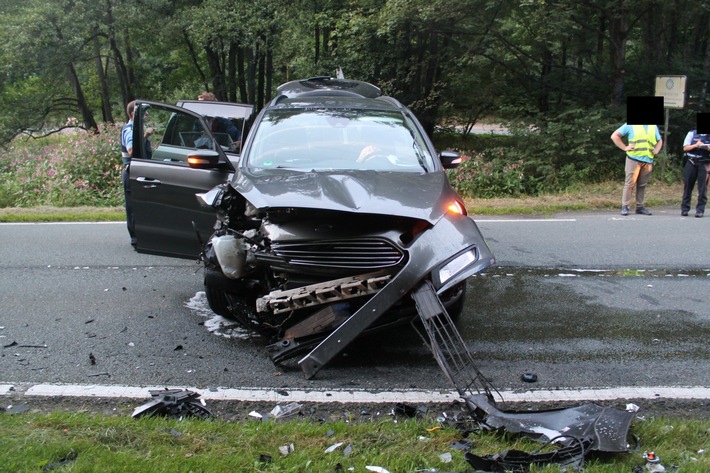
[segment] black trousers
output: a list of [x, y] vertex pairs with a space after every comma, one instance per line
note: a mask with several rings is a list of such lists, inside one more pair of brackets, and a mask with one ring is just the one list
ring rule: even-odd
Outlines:
[[684, 169], [684, 187], [681, 205], [681, 211], [686, 212], [690, 210], [691, 197], [696, 183], [698, 188], [698, 197], [696, 207], [696, 211], [703, 213], [707, 202], [707, 192], [708, 182], [706, 169], [704, 163], [692, 162], [686, 158]]
[[133, 213], [132, 203], [129, 180], [129, 166], [124, 164], [122, 172], [122, 181], [124, 190], [125, 204], [126, 215], [127, 223], [127, 227], [132, 245], [136, 240], [134, 229], [135, 225]]

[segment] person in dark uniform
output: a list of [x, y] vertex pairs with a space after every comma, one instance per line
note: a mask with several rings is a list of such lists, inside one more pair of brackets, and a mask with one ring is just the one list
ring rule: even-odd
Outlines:
[[689, 212], [692, 194], [694, 188], [697, 184], [698, 193], [695, 217], [700, 218], [704, 216], [704, 211], [707, 201], [708, 173], [708, 168], [710, 168], [710, 135], [697, 133], [697, 130], [691, 130], [686, 136], [683, 144], [684, 158], [684, 170], [683, 177], [684, 187], [681, 204], [681, 216], [687, 216]]

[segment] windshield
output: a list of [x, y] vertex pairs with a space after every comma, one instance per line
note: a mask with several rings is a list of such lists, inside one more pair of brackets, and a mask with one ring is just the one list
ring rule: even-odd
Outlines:
[[282, 168], [307, 170], [368, 169], [386, 171], [425, 172], [433, 169], [433, 160], [423, 138], [412, 123], [407, 121], [404, 115], [396, 111], [378, 111], [358, 109], [276, 109], [268, 112], [260, 123], [248, 154], [248, 166], [259, 168]]

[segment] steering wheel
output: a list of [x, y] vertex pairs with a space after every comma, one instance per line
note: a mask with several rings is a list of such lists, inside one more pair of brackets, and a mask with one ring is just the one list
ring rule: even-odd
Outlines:
[[389, 164], [394, 164], [392, 157], [379, 147], [373, 145], [369, 145], [361, 151], [359, 156], [356, 161], [358, 163], [366, 163], [375, 160], [381, 160], [385, 161]]

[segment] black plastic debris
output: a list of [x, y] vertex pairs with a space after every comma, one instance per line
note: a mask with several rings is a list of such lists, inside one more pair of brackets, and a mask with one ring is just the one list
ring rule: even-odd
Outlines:
[[550, 442], [531, 453], [515, 450], [507, 450], [499, 454], [489, 455], [481, 457], [469, 452], [465, 454], [466, 461], [477, 470], [484, 470], [488, 472], [502, 473], [511, 472], [528, 472], [532, 465], [540, 467], [553, 464], [578, 470], [583, 468], [585, 456], [588, 450], [584, 444], [576, 439], [573, 439], [574, 443], [569, 446], [563, 446], [551, 451], [542, 452], [541, 450], [553, 443]]
[[212, 414], [204, 405], [202, 401], [198, 401], [199, 394], [188, 390], [178, 389], [166, 389], [162, 390], [151, 390], [150, 393], [153, 399], [149, 402], [136, 408], [131, 416], [134, 418], [145, 416], [151, 417], [157, 415], [182, 418], [182, 417], [191, 416], [206, 419], [211, 418]]
[[453, 443], [450, 445], [452, 449], [463, 451], [469, 451], [473, 445], [473, 441], [469, 439], [464, 439]]
[[416, 417], [418, 411], [416, 407], [414, 406], [403, 403], [397, 403], [394, 407], [392, 411], [394, 415], [401, 415], [410, 418]]
[[106, 376], [110, 378], [111, 376], [109, 372], [100, 372], [96, 373], [91, 373], [86, 375], [89, 377], [95, 377], [102, 376]]
[[537, 382], [538, 378], [537, 374], [527, 372], [522, 375], [521, 374], [521, 379], [523, 382], [532, 383]]
[[70, 450], [63, 458], [56, 462], [50, 463], [46, 465], [41, 469], [44, 471], [51, 471], [56, 469], [61, 468], [72, 462], [76, 460], [78, 455], [74, 450]]
[[499, 410], [489, 398], [483, 395], [472, 395], [464, 398], [471, 411], [486, 425], [492, 428], [504, 430], [508, 433], [525, 435], [530, 438], [547, 442], [554, 440], [566, 446], [573, 445], [580, 442], [585, 445], [589, 445], [588, 450], [608, 452], [627, 452], [630, 448], [628, 432], [635, 413], [613, 408], [604, 407], [590, 403], [571, 408], [520, 412]]

